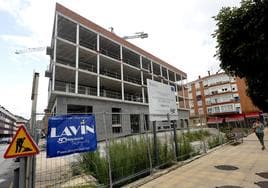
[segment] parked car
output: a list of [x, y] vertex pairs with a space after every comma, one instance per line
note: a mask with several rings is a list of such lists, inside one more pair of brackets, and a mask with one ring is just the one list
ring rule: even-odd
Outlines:
[[3, 138], [0, 138], [0, 144], [9, 144], [11, 142], [11, 138], [7, 137]]

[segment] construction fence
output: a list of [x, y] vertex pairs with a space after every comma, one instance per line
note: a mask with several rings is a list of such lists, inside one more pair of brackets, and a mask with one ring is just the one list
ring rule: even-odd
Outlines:
[[[227, 142], [225, 135], [220, 132], [219, 128], [193, 127], [189, 126], [185, 127], [179, 127], [179, 120], [177, 116], [167, 115], [137, 114], [109, 113], [96, 113], [95, 115], [98, 143], [96, 152], [79, 153], [53, 158], [47, 158], [46, 149], [46, 137], [44, 133], [46, 129], [35, 129], [39, 136], [37, 139], [38, 145], [41, 151], [36, 157], [35, 176], [34, 181], [35, 187], [120, 187], [143, 177], [151, 175], [158, 170], [167, 168], [181, 161], [187, 160], [195, 156], [200, 155], [215, 147], [223, 144]], [[42, 119], [45, 114], [38, 114], [36, 119]]]

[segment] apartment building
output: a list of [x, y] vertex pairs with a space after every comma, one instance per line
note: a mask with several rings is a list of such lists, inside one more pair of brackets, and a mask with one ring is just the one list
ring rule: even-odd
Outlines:
[[210, 125], [221, 124], [230, 124], [239, 125], [243, 124], [250, 125], [255, 118], [260, 117], [260, 113], [258, 108], [254, 106], [251, 100], [246, 94], [246, 86], [244, 80], [237, 77], [231, 77], [224, 73], [218, 73], [201, 78], [200, 76], [197, 80], [188, 83], [188, 89], [190, 101], [190, 108], [191, 124], [198, 125], [202, 122], [204, 126], [204, 124]]
[[12, 138], [15, 133], [17, 129], [16, 124], [17, 119], [15, 115], [10, 112], [2, 106], [0, 106], [0, 138]]
[[[50, 65], [46, 75], [49, 79], [49, 97], [47, 111], [57, 114], [76, 113], [92, 113], [107, 112], [106, 117], [107, 117], [106, 124], [109, 124], [111, 134], [112, 133], [128, 134], [137, 132], [141, 132], [145, 129], [140, 123], [141, 118], [139, 114], [148, 114], [149, 111], [148, 102], [147, 79], [151, 79], [174, 87], [175, 89], [180, 122], [183, 124], [188, 121], [189, 117], [188, 93], [184, 85], [186, 84], [187, 74], [162, 60], [116, 35], [57, 3], [56, 8], [52, 38], [51, 47], [51, 56]], [[104, 134], [102, 117], [96, 115], [98, 139]], [[126, 114], [123, 119], [122, 114]], [[144, 119], [148, 119], [148, 115]]]

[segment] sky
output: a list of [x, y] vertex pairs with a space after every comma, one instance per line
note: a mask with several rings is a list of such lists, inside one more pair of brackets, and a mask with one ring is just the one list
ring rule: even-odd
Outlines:
[[1, 25], [0, 34], [0, 84], [1, 88], [0, 93], [0, 105], [4, 107], [14, 114], [22, 116], [26, 118], [30, 118], [31, 108], [31, 96], [32, 80], [34, 71], [40, 73], [37, 109], [37, 113], [43, 113], [47, 105], [48, 87], [48, 78], [45, 78], [44, 74], [49, 64], [49, 57], [45, 55], [45, 51], [34, 52], [21, 54], [15, 54], [14, 51], [30, 48], [49, 46], [51, 41], [52, 31], [56, 2], [59, 3], [108, 30], [113, 27], [115, 33], [119, 36], [132, 35], [136, 32], [143, 32], [148, 33], [149, 37], [145, 39], [132, 39], [128, 41], [132, 43], [183, 71], [187, 73], [189, 82], [198, 78], [198, 76], [206, 76], [208, 71], [214, 73], [219, 70], [219, 62], [214, 56], [216, 52], [216, 40], [211, 36], [214, 32], [216, 28], [216, 23], [212, 17], [216, 15], [222, 7], [239, 5], [240, 0], [189, 0], [185, 1], [173, 0], [96, 0], [61, 0], [57, 1], [51, 0], [0, 0], [0, 21]]

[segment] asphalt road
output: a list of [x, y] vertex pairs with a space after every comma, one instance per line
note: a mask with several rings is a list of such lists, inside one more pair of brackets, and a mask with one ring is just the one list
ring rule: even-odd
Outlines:
[[17, 166], [18, 168], [19, 163], [15, 163], [13, 159], [4, 159], [3, 156], [5, 152], [8, 145], [6, 144], [0, 144], [0, 188], [8, 188], [13, 180], [13, 171]]

